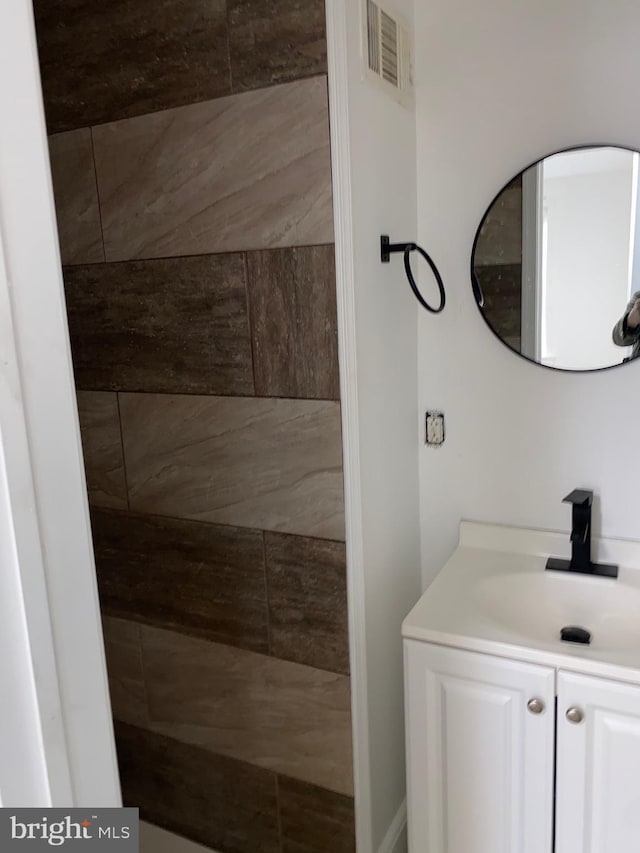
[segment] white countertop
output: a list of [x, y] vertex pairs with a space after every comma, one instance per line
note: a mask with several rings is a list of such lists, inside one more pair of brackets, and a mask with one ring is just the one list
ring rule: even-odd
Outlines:
[[[547, 556], [570, 557], [569, 534], [463, 521], [460, 527], [459, 545], [436, 578], [403, 622], [402, 633], [405, 639], [423, 641], [591, 674], [640, 684], [640, 542], [626, 540], [592, 539], [592, 561], [619, 564], [618, 579], [545, 571]], [[576, 597], [590, 601], [595, 609], [594, 621], [603, 620], [615, 631], [618, 616], [614, 602], [617, 595], [625, 599], [626, 638], [624, 642], [601, 642], [602, 633], [585, 624], [593, 633], [591, 645], [570, 644], [559, 640], [559, 630], [566, 624], [580, 624], [587, 620], [563, 622], [559, 614], [557, 628], [554, 623], [556, 606], [542, 608], [539, 601], [517, 602], [524, 618], [520, 620], [511, 612], [501, 613], [501, 589], [505, 590], [505, 608], [509, 607], [507, 587], [532, 576], [535, 583], [544, 585], [548, 576], [552, 591], [559, 575], [564, 588], [575, 583]], [[636, 640], [636, 596], [638, 596]]]

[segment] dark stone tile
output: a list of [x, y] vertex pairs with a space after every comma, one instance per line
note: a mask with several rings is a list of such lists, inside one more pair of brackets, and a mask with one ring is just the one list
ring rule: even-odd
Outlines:
[[84, 264], [104, 261], [104, 253], [91, 133], [89, 127], [50, 136], [48, 141], [61, 259], [63, 264]]
[[117, 394], [113, 393], [79, 391], [77, 395], [77, 404], [89, 503], [94, 506], [128, 509], [128, 504]]
[[253, 381], [243, 258], [240, 254], [187, 257], [70, 267], [65, 270], [65, 290], [76, 385], [81, 389], [136, 391], [175, 393], [253, 395]]
[[109, 617], [103, 614], [102, 626], [112, 714], [115, 719], [135, 725], [148, 726], [148, 721], [146, 695], [142, 663], [141, 640], [140, 634], [141, 626], [136, 622]]
[[280, 247], [329, 244], [334, 240], [330, 156], [330, 140], [326, 76], [319, 76], [170, 109], [92, 128], [92, 133], [106, 261], [173, 257]]
[[100, 598], [103, 612], [256, 651], [268, 652], [267, 613], [261, 531], [187, 521], [100, 511], [91, 514]]
[[247, 263], [256, 391], [258, 395], [339, 400], [335, 274], [334, 250], [332, 245], [320, 246], [260, 251], [247, 253]]
[[356, 851], [355, 840], [354, 807], [353, 798], [285, 777], [278, 776], [278, 788], [282, 841], [282, 853], [352, 853]]
[[143, 625], [140, 629], [143, 667], [148, 714], [146, 728], [201, 748], [348, 795], [353, 795], [352, 731], [350, 677], [159, 628]]
[[230, 92], [230, 81], [225, 0], [78, 0], [35, 0], [34, 7], [45, 108], [49, 132], [96, 124], [217, 97]]
[[122, 723], [115, 723], [115, 730], [124, 805], [140, 808], [140, 818], [225, 853], [280, 853], [278, 827], [275, 778], [273, 773], [229, 758], [218, 756], [190, 745]]
[[229, 34], [232, 84], [234, 92], [261, 87], [323, 73], [327, 70], [324, 0], [228, 0], [229, 14]]
[[341, 673], [349, 673], [349, 661], [345, 543], [268, 532], [264, 533], [269, 607], [271, 653], [277, 657]]
[[340, 408], [336, 401], [249, 397], [135, 393], [119, 395], [130, 509], [140, 513], [277, 531], [342, 541], [345, 535]]

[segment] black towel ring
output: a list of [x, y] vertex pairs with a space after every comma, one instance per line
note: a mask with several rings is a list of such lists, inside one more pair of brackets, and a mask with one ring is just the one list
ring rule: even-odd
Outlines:
[[[428, 311], [435, 314], [439, 313], [444, 309], [446, 299], [444, 285], [438, 269], [429, 255], [419, 246], [415, 243], [405, 243], [391, 244], [388, 235], [382, 235], [380, 239], [381, 260], [384, 264], [390, 261], [390, 254], [396, 252], [403, 252], [405, 271], [411, 288], [419, 303]], [[429, 305], [419, 291], [410, 266], [410, 255], [413, 250], [419, 252], [429, 265], [438, 285], [440, 297], [440, 305], [436, 308]]]

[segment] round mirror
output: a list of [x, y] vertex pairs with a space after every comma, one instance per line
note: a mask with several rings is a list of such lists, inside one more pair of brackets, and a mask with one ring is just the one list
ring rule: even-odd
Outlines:
[[539, 364], [558, 369], [578, 371], [599, 369], [618, 365], [640, 355], [640, 214], [638, 152], [618, 147], [602, 146], [567, 150], [542, 159], [516, 176], [498, 193], [483, 218], [475, 238], [471, 261], [471, 280], [476, 300], [489, 327], [510, 349]]

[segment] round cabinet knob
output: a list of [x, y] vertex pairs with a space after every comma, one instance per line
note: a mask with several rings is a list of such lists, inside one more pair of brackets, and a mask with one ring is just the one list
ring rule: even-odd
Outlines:
[[577, 724], [581, 722], [584, 718], [584, 714], [579, 708], [575, 707], [570, 707], [566, 712], [566, 718], [572, 723]]
[[527, 707], [530, 712], [534, 714], [539, 714], [543, 712], [545, 707], [544, 702], [537, 698], [533, 698], [527, 703]]

